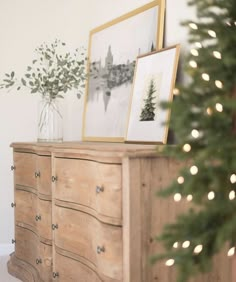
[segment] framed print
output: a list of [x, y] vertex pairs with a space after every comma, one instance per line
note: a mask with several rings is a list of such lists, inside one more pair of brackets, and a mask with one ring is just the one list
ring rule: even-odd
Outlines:
[[156, 0], [116, 19], [95, 29], [90, 32], [89, 43], [88, 58], [89, 75], [86, 87], [86, 93], [83, 120], [83, 140], [88, 141], [99, 141], [124, 142], [126, 132], [128, 113], [132, 89], [133, 78], [136, 61], [137, 56], [162, 48], [163, 35], [164, 9], [165, 0]]
[[165, 49], [142, 56], [138, 57], [136, 66], [132, 98], [130, 109], [130, 113], [126, 138], [126, 142], [157, 143], [165, 144], [167, 140], [168, 128], [166, 124], [170, 116], [170, 111], [161, 108], [159, 103], [164, 102], [172, 101], [173, 97], [173, 89], [175, 82], [180, 49], [180, 45], [176, 45], [176, 46]]

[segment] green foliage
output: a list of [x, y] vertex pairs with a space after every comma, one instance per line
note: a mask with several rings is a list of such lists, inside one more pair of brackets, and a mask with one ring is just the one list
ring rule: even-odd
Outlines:
[[[191, 276], [203, 272], [209, 271], [213, 256], [219, 252], [227, 242], [231, 246], [235, 246], [236, 236], [236, 201], [234, 197], [236, 186], [234, 179], [236, 172], [236, 58], [236, 0], [190, 0], [189, 5], [196, 5], [197, 10], [198, 22], [194, 22], [198, 28], [190, 21], [183, 23], [190, 27], [189, 34], [189, 42], [198, 54], [198, 56], [190, 55], [185, 58], [185, 72], [189, 78], [188, 84], [179, 86], [180, 95], [176, 96], [173, 103], [168, 103], [162, 106], [171, 109], [170, 127], [175, 133], [177, 141], [177, 146], [166, 146], [164, 154], [183, 161], [184, 168], [178, 174], [185, 179], [181, 184], [176, 180], [168, 187], [161, 192], [161, 196], [169, 196], [179, 192], [184, 199], [191, 194], [192, 198], [191, 209], [177, 218], [176, 222], [165, 227], [162, 234], [156, 239], [162, 242], [166, 248], [166, 252], [153, 257], [153, 261], [164, 259], [174, 259], [175, 265], [179, 271], [178, 282], [188, 281]], [[173, 248], [173, 244], [178, 241], [181, 246], [184, 241], [189, 241], [191, 245], [187, 248]], [[194, 250], [197, 245], [202, 245], [202, 251], [196, 254]], [[191, 173], [191, 166], [196, 166], [198, 170], [196, 174]], [[228, 199], [231, 192], [232, 200]], [[209, 200], [209, 195], [214, 196]]]
[[83, 48], [77, 49], [71, 53], [66, 50], [66, 44], [56, 39], [53, 43], [49, 44], [44, 43], [35, 50], [37, 56], [27, 68], [25, 74], [20, 79], [16, 78], [15, 72], [13, 70], [10, 74], [6, 73], [4, 79], [0, 83], [0, 89], [7, 89], [16, 86], [19, 91], [22, 86], [30, 89], [31, 93], [40, 93], [43, 95], [49, 95], [51, 99], [58, 97], [63, 99], [63, 95], [72, 89], [76, 89], [79, 93], [81, 95], [85, 86], [86, 74], [86, 60], [85, 51]]
[[151, 79], [147, 95], [147, 98], [144, 99], [144, 103], [145, 103], [140, 115], [140, 121], [153, 121], [155, 117], [155, 113], [156, 103], [152, 100], [155, 100], [155, 95], [153, 95], [156, 91], [153, 79]]

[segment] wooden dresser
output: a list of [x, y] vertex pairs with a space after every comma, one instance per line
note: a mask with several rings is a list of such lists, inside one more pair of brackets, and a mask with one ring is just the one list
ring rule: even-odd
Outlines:
[[[15, 200], [12, 206], [15, 210], [15, 252], [11, 255], [8, 265], [9, 273], [26, 282], [34, 281], [39, 282], [59, 281], [64, 282], [116, 282], [120, 281], [129, 282], [176, 282], [176, 274], [173, 267], [167, 268], [163, 262], [153, 265], [149, 265], [149, 257], [161, 251], [161, 247], [154, 239], [160, 232], [164, 224], [173, 220], [179, 212], [183, 211], [189, 204], [186, 200], [176, 203], [171, 199], [161, 199], [155, 196], [157, 191], [165, 187], [177, 174], [180, 164], [170, 159], [157, 155], [156, 146], [95, 143], [69, 143], [13, 143], [14, 161], [12, 168], [14, 172]], [[215, 258], [215, 268], [210, 274], [199, 277], [191, 281], [198, 282], [233, 282], [231, 275], [231, 262], [223, 252]]]

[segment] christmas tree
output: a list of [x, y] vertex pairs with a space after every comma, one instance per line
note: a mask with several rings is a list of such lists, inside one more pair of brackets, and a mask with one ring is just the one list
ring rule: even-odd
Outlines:
[[156, 91], [153, 79], [151, 79], [148, 90], [147, 96], [148, 97], [144, 99], [144, 107], [141, 112], [140, 117], [140, 121], [153, 121], [155, 117], [155, 110], [156, 104], [153, 100], [157, 99], [156, 98], [154, 94]]
[[189, 29], [189, 41], [191, 45], [190, 55], [185, 58], [185, 72], [189, 78], [187, 83], [183, 86], [178, 87], [179, 93], [171, 104], [162, 105], [171, 109], [170, 128], [175, 132], [177, 146], [165, 146], [164, 154], [178, 159], [182, 162], [183, 166], [176, 179], [172, 184], [161, 192], [162, 196], [174, 196], [174, 201], [184, 200], [191, 201], [191, 208], [177, 218], [174, 223], [166, 225], [157, 240], [165, 246], [165, 253], [156, 255], [153, 259], [154, 261], [164, 259], [167, 266], [175, 265], [178, 270], [178, 282], [189, 281], [190, 276], [209, 271], [213, 257], [228, 243], [228, 257], [234, 255], [236, 239], [236, 200], [235, 196], [236, 186], [236, 0], [192, 0], [187, 3], [196, 6], [198, 20], [185, 22]]

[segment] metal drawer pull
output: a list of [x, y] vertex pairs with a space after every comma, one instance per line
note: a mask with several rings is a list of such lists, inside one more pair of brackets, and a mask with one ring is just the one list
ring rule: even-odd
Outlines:
[[42, 262], [42, 260], [40, 259], [36, 259], [36, 264], [41, 264]]
[[59, 277], [59, 273], [57, 272], [53, 272], [53, 278]]
[[12, 207], [16, 207], [16, 203], [11, 203], [11, 207], [14, 208]]
[[97, 253], [100, 254], [101, 252], [105, 252], [105, 248], [106, 247], [102, 246], [103, 247], [97, 246]]
[[16, 240], [12, 239], [12, 244], [15, 244], [16, 242]]
[[40, 171], [36, 172], [35, 173], [35, 178], [40, 177]]
[[16, 167], [13, 165], [11, 167], [12, 172], [14, 170], [15, 170]]
[[56, 180], [58, 179], [57, 176], [52, 176], [51, 181], [52, 179], [52, 182], [58, 181]]
[[58, 229], [58, 224], [52, 224], [52, 230]]
[[36, 215], [35, 218], [36, 222], [37, 221], [41, 220], [41, 215]]
[[97, 194], [104, 191], [104, 187], [100, 186], [96, 186], [96, 192]]

